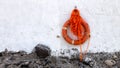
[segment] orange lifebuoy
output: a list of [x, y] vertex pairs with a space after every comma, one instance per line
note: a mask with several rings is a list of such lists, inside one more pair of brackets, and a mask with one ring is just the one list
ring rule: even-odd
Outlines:
[[69, 19], [63, 26], [62, 30], [62, 34], [65, 40], [69, 43], [75, 45], [83, 44], [90, 36], [90, 29], [87, 27], [89, 27], [87, 23], [85, 23], [81, 24], [84, 29], [85, 29], [84, 33], [85, 33], [83, 37], [81, 39], [75, 40], [72, 39], [68, 36], [67, 31], [68, 28], [70, 23], [69, 24]]
[[[76, 46], [78, 45], [82, 46], [80, 45], [83, 44], [86, 40], [90, 38], [90, 31], [89, 26], [83, 19], [80, 15], [79, 12], [79, 10], [75, 8], [72, 12], [70, 19], [66, 21], [62, 28], [62, 35], [63, 37], [67, 42]], [[76, 37], [77, 35], [77, 40], [74, 40], [68, 36], [68, 32], [67, 31], [69, 27], [71, 31]]]

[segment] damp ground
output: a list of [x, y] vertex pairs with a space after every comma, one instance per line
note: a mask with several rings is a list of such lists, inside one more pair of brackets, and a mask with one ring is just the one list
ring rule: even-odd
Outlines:
[[[115, 52], [109, 53], [105, 52], [93, 53], [87, 53], [86, 58], [85, 56], [82, 62], [80, 62], [79, 57], [79, 52], [74, 53], [73, 52], [71, 56], [68, 56], [70, 57], [64, 55], [66, 53], [62, 52], [61, 53], [62, 55], [57, 56], [57, 55], [46, 54], [47, 52], [47, 51], [45, 52], [43, 51], [39, 53], [39, 56], [37, 52], [36, 54], [36, 51], [34, 51], [28, 54], [27, 52], [23, 51], [13, 52], [15, 51], [9, 51], [6, 49], [5, 51], [1, 52], [0, 53], [0, 68], [120, 68], [120, 52]], [[77, 49], [72, 49], [69, 51], [73, 50], [77, 51]], [[43, 54], [43, 58], [42, 56]]]

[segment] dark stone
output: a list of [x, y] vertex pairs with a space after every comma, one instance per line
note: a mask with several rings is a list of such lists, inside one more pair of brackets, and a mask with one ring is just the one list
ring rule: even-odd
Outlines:
[[3, 55], [1, 51], [0, 53], [0, 57], [4, 56]]
[[41, 58], [46, 58], [46, 57], [51, 55], [51, 49], [49, 47], [42, 44], [38, 44], [35, 48], [34, 50], [38, 57]]
[[76, 48], [71, 48], [73, 49], [71, 50], [78, 51], [78, 49]]
[[29, 65], [21, 65], [21, 68], [29, 68]]
[[60, 38], [59, 34], [58, 36], [57, 34], [57, 38]]

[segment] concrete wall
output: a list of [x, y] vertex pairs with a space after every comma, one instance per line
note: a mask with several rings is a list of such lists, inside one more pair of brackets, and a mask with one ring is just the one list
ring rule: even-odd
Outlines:
[[[119, 51], [120, 49], [120, 4], [120, 0], [0, 0], [0, 51], [5, 50], [3, 49], [7, 48], [10, 50], [18, 51], [19, 50], [25, 50], [28, 52], [30, 52], [36, 44], [41, 43], [48, 45], [53, 50], [65, 49], [75, 47], [73, 46], [65, 42], [61, 35], [61, 32], [62, 26], [66, 20], [68, 20], [70, 16], [72, 10], [76, 5], [80, 11], [81, 15], [88, 23], [90, 27], [91, 31], [91, 42], [89, 50], [91, 52], [97, 52], [104, 51], [108, 52]], [[86, 42], [83, 47], [85, 48], [87, 43], [88, 42]], [[60, 38], [55, 37], [59, 34]], [[80, 48], [78, 47], [76, 47], [76, 48]]]

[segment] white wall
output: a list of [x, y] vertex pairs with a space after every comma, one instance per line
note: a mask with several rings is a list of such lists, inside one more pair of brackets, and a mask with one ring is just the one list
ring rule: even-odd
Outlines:
[[[68, 48], [75, 47], [70, 45], [65, 42], [61, 35], [61, 32], [62, 26], [66, 20], [68, 20], [70, 16], [71, 12], [75, 5], [76, 6], [77, 6], [80, 11], [82, 17], [87, 21], [90, 26], [91, 32], [91, 44], [89, 49], [91, 52], [95, 52], [106, 51], [106, 52], [119, 51], [120, 49], [120, 4], [120, 0], [0, 0], [0, 51], [5, 50], [3, 49], [7, 48], [10, 50], [25, 50], [28, 52], [30, 52], [36, 44], [41, 43], [48, 45], [52, 48], [52, 50], [66, 49]], [[57, 34], [61, 36], [60, 38], [56, 38]], [[85, 45], [84, 48], [86, 47]]]

